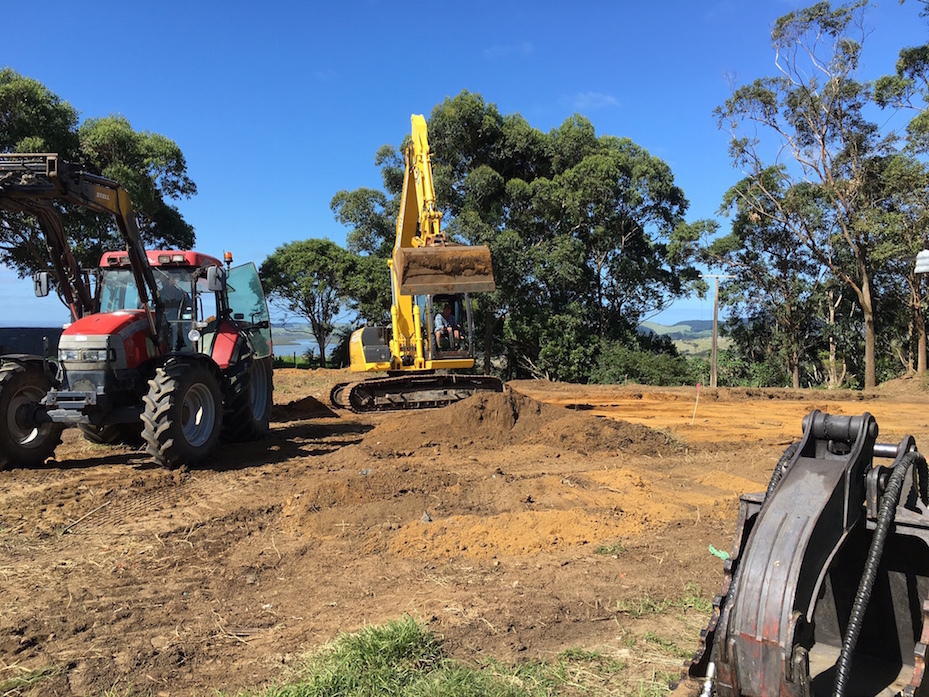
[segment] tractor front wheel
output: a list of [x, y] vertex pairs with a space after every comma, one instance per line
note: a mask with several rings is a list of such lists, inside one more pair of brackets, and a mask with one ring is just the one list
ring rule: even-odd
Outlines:
[[53, 455], [56, 447], [61, 441], [62, 425], [49, 422], [38, 423], [36, 417], [40, 409], [39, 401], [45, 397], [51, 385], [47, 377], [39, 370], [25, 369], [17, 365], [5, 365], [0, 370], [0, 470], [13, 466], [32, 467], [40, 465]]
[[142, 434], [148, 453], [161, 465], [174, 468], [183, 465], [197, 465], [209, 458], [219, 439], [222, 417], [222, 397], [219, 378], [213, 370], [201, 363], [173, 361], [157, 369], [155, 377], [149, 381], [149, 393], [142, 398], [146, 407], [142, 416], [143, 430]]

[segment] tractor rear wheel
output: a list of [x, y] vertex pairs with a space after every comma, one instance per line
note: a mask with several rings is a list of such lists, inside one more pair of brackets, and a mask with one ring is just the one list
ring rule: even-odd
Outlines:
[[157, 369], [155, 377], [149, 381], [149, 393], [143, 397], [145, 408], [142, 418], [143, 426], [142, 436], [146, 444], [146, 450], [159, 464], [169, 467], [200, 464], [211, 455], [219, 439], [222, 419], [222, 398], [219, 379], [215, 372], [201, 363], [173, 361]]
[[48, 377], [38, 370], [25, 369], [17, 365], [7, 365], [0, 368], [0, 470], [11, 466], [32, 467], [40, 465], [54, 453], [56, 447], [61, 441], [62, 425], [49, 422], [37, 423], [35, 417], [39, 401], [45, 397], [51, 386]]
[[272, 382], [273, 366], [271, 356], [263, 359], [252, 359], [245, 361], [229, 379], [227, 402], [223, 425], [224, 431], [224, 439], [230, 441], [240, 441], [257, 440], [267, 435], [270, 429], [270, 420], [272, 405]]
[[137, 445], [142, 441], [141, 434], [142, 423], [128, 423], [112, 424], [104, 426], [96, 426], [92, 424], [79, 424], [79, 428], [87, 441], [97, 444], [110, 445], [122, 444], [129, 445]]

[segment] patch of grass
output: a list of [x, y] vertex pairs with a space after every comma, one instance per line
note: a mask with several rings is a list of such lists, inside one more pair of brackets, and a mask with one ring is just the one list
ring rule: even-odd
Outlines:
[[684, 610], [692, 609], [701, 613], [711, 613], [713, 608], [712, 599], [705, 597], [702, 591], [696, 584], [688, 583], [685, 588], [685, 593], [679, 601], [678, 606]]
[[646, 596], [638, 598], [617, 600], [615, 611], [619, 613], [625, 614], [634, 619], [638, 619], [646, 616], [661, 614], [672, 608], [684, 611], [692, 610], [702, 613], [712, 612], [712, 601], [703, 596], [702, 591], [694, 584], [688, 583], [682, 596], [675, 598], [668, 598], [656, 599]]
[[664, 652], [680, 659], [688, 658], [692, 656], [692, 652], [681, 648], [675, 643], [658, 635], [651, 631], [646, 631], [643, 637], [645, 641], [649, 642], [659, 648]]
[[612, 556], [620, 556], [625, 554], [626, 550], [622, 543], [618, 542], [609, 545], [601, 545], [596, 548], [595, 553], [599, 555]]
[[[22, 695], [35, 695], [43, 693], [39, 687], [43, 681], [61, 674], [62, 670], [59, 666], [47, 666], [32, 670], [21, 670], [20, 674], [0, 680], [0, 697], [18, 697]], [[16, 666], [7, 666], [4, 670], [13, 670]]]
[[[523, 662], [510, 667], [491, 659], [483, 659], [474, 663], [458, 661], [445, 655], [440, 640], [423, 625], [408, 616], [381, 626], [366, 628], [356, 633], [343, 635], [299, 664], [286, 684], [247, 694], [263, 697], [489, 697], [549, 697], [555, 695], [667, 696], [671, 673], [666, 681], [653, 672], [651, 678], [643, 678], [641, 671], [617, 656], [581, 648], [569, 648], [550, 661]], [[631, 663], [640, 665], [645, 653], [668, 649], [659, 639], [650, 636], [639, 644], [642, 657], [633, 657]]]
[[319, 652], [309, 657], [303, 666], [297, 670], [292, 683], [271, 688], [262, 694], [266, 697], [366, 697], [373, 694], [382, 697], [476, 697], [486, 695], [505, 697], [534, 697], [548, 694], [557, 681], [537, 665], [509, 669], [492, 662], [476, 669], [449, 658], [443, 652], [440, 641], [422, 625], [409, 616], [380, 626], [368, 627], [356, 633], [343, 635]]
[[648, 596], [644, 596], [639, 598], [625, 599], [620, 599], [616, 601], [615, 611], [619, 613], [627, 615], [634, 619], [639, 619], [647, 616], [660, 614], [666, 611], [672, 604], [672, 600], [668, 599], [655, 599]]

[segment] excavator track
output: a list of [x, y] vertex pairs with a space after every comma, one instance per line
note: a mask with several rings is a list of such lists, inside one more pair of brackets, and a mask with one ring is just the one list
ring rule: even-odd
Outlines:
[[425, 375], [409, 375], [371, 379], [337, 384], [330, 391], [330, 401], [334, 406], [360, 413], [441, 407], [464, 399], [478, 393], [503, 392], [503, 383], [497, 378], [489, 376], [451, 374], [445, 375], [429, 374]]

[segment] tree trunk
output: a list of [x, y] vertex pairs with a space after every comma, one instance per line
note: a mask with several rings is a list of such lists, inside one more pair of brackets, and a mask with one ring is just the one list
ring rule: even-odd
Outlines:
[[876, 385], [876, 341], [874, 316], [869, 277], [862, 264], [861, 272], [861, 291], [859, 295], [865, 328], [865, 364], [864, 389], [874, 389]]
[[917, 349], [917, 374], [924, 374], [927, 369], [927, 336], [925, 318], [920, 310], [916, 315]]
[[318, 343], [320, 352], [320, 368], [326, 368], [326, 357], [325, 353], [326, 345], [325, 336], [322, 337], [324, 338], [318, 339]]
[[835, 319], [836, 303], [833, 299], [833, 290], [828, 291], [829, 307], [829, 316], [828, 323], [830, 328], [829, 335], [828, 386], [831, 389], [836, 389], [840, 387], [838, 378], [837, 359], [837, 345], [835, 337]]
[[799, 356], [798, 351], [793, 351], [791, 355], [791, 363], [792, 383], [793, 389], [799, 389], [800, 385]]
[[916, 338], [916, 370], [917, 374], [925, 374], [927, 367], [927, 337], [925, 316], [922, 309], [920, 294], [922, 283], [918, 276], [915, 281], [910, 284], [910, 303], [913, 314], [913, 321]]

